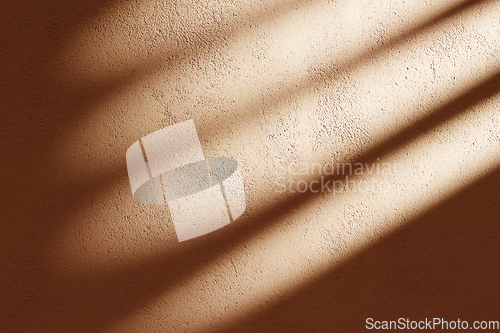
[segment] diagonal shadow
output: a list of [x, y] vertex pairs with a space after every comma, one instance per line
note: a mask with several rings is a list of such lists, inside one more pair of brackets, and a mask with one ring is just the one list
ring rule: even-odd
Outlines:
[[222, 329], [205, 331], [230, 332], [365, 332], [366, 319], [396, 321], [400, 318], [420, 321], [425, 319], [442, 318], [448, 321], [467, 320], [472, 327], [473, 321], [500, 320], [500, 288], [497, 283], [500, 272], [500, 168], [497, 168], [464, 190], [422, 214], [375, 245], [365, 249], [343, 264], [332, 268], [329, 272], [260, 310], [233, 322]]
[[[33, 98], [21, 112], [22, 121], [16, 120], [16, 114], [2, 118], [2, 128], [9, 128], [10, 138], [2, 132], [2, 149], [7, 152], [8, 175], [14, 176], [19, 186], [10, 193], [10, 198], [2, 202], [5, 222], [1, 224], [2, 236], [2, 259], [12, 254], [12, 258], [20, 257], [26, 268], [29, 282], [23, 282], [39, 288], [51, 290], [52, 294], [45, 299], [32, 297], [24, 312], [38, 311], [35, 307], [48, 304], [59, 314], [45, 320], [74, 331], [74, 322], [81, 324], [81, 331], [88, 327], [105, 327], [126, 315], [153, 297], [183, 281], [206, 263], [224, 255], [227, 244], [238, 244], [257, 234], [259, 229], [271, 223], [276, 223], [284, 209], [273, 211], [278, 206], [270, 206], [256, 216], [247, 218], [225, 230], [196, 241], [180, 245], [174, 250], [139, 264], [133, 263], [124, 268], [105, 272], [99, 276], [92, 274], [72, 279], [45, 272], [51, 268], [46, 265], [46, 242], [78, 207], [82, 207], [101, 189], [106, 189], [126, 178], [124, 164], [103, 169], [100, 174], [66, 184], [67, 178], [57, 178], [60, 170], [53, 158], [58, 156], [52, 147], [65, 137], [59, 129], [51, 130], [51, 126], [61, 126], [66, 129], [71, 128], [75, 119], [85, 114], [96, 98], [101, 99], [112, 94], [116, 86], [130, 82], [125, 77], [82, 92], [71, 88], [58, 94], [69, 93], [72, 101], [53, 103], [53, 97], [43, 96], [52, 94], [59, 84], [54, 84], [47, 87], [38, 87], [30, 81], [25, 90], [41, 88], [39, 92], [33, 93], [29, 92], [28, 96]], [[47, 117], [46, 128], [39, 129], [40, 125], [34, 120]], [[19, 208], [21, 202], [38, 202], [36, 206]], [[39, 102], [46, 105], [34, 117], [33, 113]], [[34, 134], [34, 138], [23, 138], [19, 142], [17, 134]], [[222, 248], [213, 248], [214, 241], [220, 241]], [[9, 268], [3, 270], [1, 279], [11, 272]], [[18, 294], [9, 299], [14, 303], [20, 299]], [[68, 295], [75, 296], [75, 300], [67, 301]], [[9, 267], [17, 267], [11, 265], [12, 259], [6, 259]], [[45, 175], [47, 179], [40, 179], [37, 175]], [[10, 285], [2, 283], [2, 290]], [[38, 187], [46, 190], [31, 191]], [[36, 144], [30, 143], [30, 139], [35, 139]], [[66, 203], [62, 208], [58, 203]], [[64, 318], [74, 318], [72, 322]], [[172, 273], [171, 268], [179, 269]], [[288, 205], [293, 205], [293, 198]], [[45, 78], [43, 71], [40, 77]]]
[[[109, 327], [125, 318], [135, 310], [144, 306], [157, 296], [168, 297], [168, 292], [195, 277], [197, 272], [208, 263], [224, 256], [229, 250], [242, 245], [247, 241], [265, 233], [280, 222], [281, 215], [292, 209], [299, 209], [316, 198], [313, 194], [304, 193], [266, 207], [253, 216], [248, 216], [238, 222], [205, 236], [179, 244], [174, 248], [149, 259], [141, 259], [134, 263], [129, 262], [121, 268], [111, 270], [98, 277], [92, 272], [84, 276], [75, 277], [70, 281], [63, 279], [58, 281], [58, 286], [64, 286], [60, 292], [67, 293], [88, 294], [89, 298], [76, 300], [68, 307], [62, 310], [65, 316], [75, 313], [93, 317], [94, 321], [86, 323], [86, 329], [91, 330]], [[395, 151], [419, 136], [465, 112], [470, 108], [500, 91], [500, 74], [497, 74], [443, 107], [437, 109], [425, 119], [403, 130], [360, 157], [359, 161], [367, 162]], [[95, 299], [99, 299], [99, 313], [88, 310], [95, 308]], [[355, 160], [346, 162], [355, 163]], [[95, 286], [89, 289], [88, 285]]]
[[[307, 0], [284, 0], [245, 14], [243, 19], [228, 22], [224, 20], [235, 19], [233, 14], [223, 19], [225, 24], [214, 27], [203, 22], [187, 29], [188, 38], [171, 41], [173, 45], [166, 45], [157, 56], [146, 55], [124, 71], [96, 81], [89, 87], [86, 82], [69, 82], [65, 76], [54, 78], [49, 72], [60, 73], [59, 64], [51, 64], [51, 60], [64, 50], [65, 46], [86, 23], [114, 6], [122, 6], [132, 2], [127, 0], [109, 0], [101, 1], [93, 0], [84, 2], [52, 0], [42, 2], [26, 0], [24, 1], [5, 1], [0, 4], [0, 27], [7, 32], [0, 37], [0, 45], [5, 45], [0, 50], [0, 61], [4, 66], [3, 71], [16, 76], [25, 83], [33, 84], [38, 92], [28, 91], [24, 85], [20, 88], [29, 96], [33, 94], [38, 103], [48, 98], [50, 94], [76, 98], [71, 103], [81, 110], [88, 110], [98, 101], [108, 98], [121, 91], [133, 82], [139, 81], [161, 70], [167, 74], [177, 67], [184, 59], [202, 57], [208, 50], [224, 46], [233, 35], [235, 40], [252, 26], [258, 26], [279, 16], [283, 16], [308, 2]], [[59, 113], [58, 125], [70, 124], [76, 117], [81, 117], [80, 113]], [[19, 93], [13, 83], [6, 80], [6, 89]], [[39, 76], [49, 86], [33, 80], [33, 76]], [[171, 1], [168, 5], [175, 6], [179, 1]], [[37, 109], [33, 107], [27, 111], [31, 113]], [[62, 93], [57, 91], [62, 88], [66, 90]], [[68, 109], [64, 104], [61, 109]], [[16, 110], [15, 114], [19, 114], [20, 110]], [[172, 19], [167, 15], [166, 20]]]
[[[134, 82], [142, 79], [162, 68], [167, 72], [177, 67], [182, 60], [190, 57], [201, 56], [209, 49], [222, 46], [229, 36], [243, 33], [249, 21], [253, 25], [257, 25], [293, 10], [307, 1], [290, 0], [279, 1], [272, 5], [249, 13], [245, 18], [217, 28], [209, 29], [206, 24], [190, 28], [191, 37], [182, 41], [178, 41], [167, 50], [163, 51], [159, 59], [153, 61], [150, 56], [138, 62], [122, 73], [116, 73], [90, 83], [68, 80], [57, 63], [52, 62], [63, 50], [69, 40], [90, 20], [103, 13], [106, 9], [131, 3], [127, 0], [88, 1], [84, 2], [52, 0], [42, 2], [27, 0], [23, 1], [3, 1], [0, 5], [0, 26], [5, 33], [0, 36], [0, 62], [3, 66], [0, 79], [6, 103], [0, 119], [2, 125], [9, 130], [11, 123], [26, 127], [24, 131], [30, 133], [40, 132], [36, 119], [50, 119], [50, 124], [58, 127], [58, 132], [46, 134], [51, 138], [57, 134], [58, 142], [71, 131], [75, 120], [86, 116], [97, 102], [108, 99]], [[6, 140], [7, 146], [20, 144], [5, 135], [2, 140]], [[22, 94], [22, 107], [13, 108], [12, 104], [18, 104]], [[174, 5], [176, 0], [169, 4]]]
[[[9, 220], [11, 213], [27, 223], [36, 220], [52, 221], [48, 227], [52, 231], [58, 227], [56, 221], [64, 221], [101, 192], [116, 185], [126, 179], [125, 163], [120, 157], [120, 166], [104, 167], [95, 174], [85, 176], [81, 174], [78, 179], [63, 179], [54, 172], [64, 173], [57, 159], [61, 156], [56, 148], [67, 139], [72, 138], [77, 121], [90, 116], [96, 104], [111, 98], [119, 91], [145, 76], [157, 70], [159, 66], [172, 69], [182, 59], [192, 55], [195, 48], [200, 56], [211, 47], [216, 47], [230, 35], [241, 33], [247, 28], [247, 21], [257, 25], [292, 10], [305, 1], [280, 1], [264, 9], [249, 13], [247, 17], [223, 29], [214, 29], [202, 34], [199, 30], [207, 27], [194, 27], [196, 38], [192, 38], [163, 53], [160, 62], [151, 64], [150, 59], [126, 72], [108, 76], [93, 82], [67, 81], [57, 64], [50, 61], [63, 49], [66, 42], [88, 21], [108, 8], [125, 4], [130, 2], [117, 0], [80, 2], [52, 0], [42, 2], [28, 1], [5, 1], [1, 3], [0, 24], [6, 31], [0, 38], [1, 45], [11, 45], [0, 50], [0, 62], [4, 65], [0, 74], [0, 83], [2, 91], [0, 126], [6, 130], [0, 132], [0, 148], [4, 161], [2, 185], [9, 191], [10, 197], [16, 197], [18, 202], [40, 202], [40, 206], [54, 205], [58, 202], [65, 201], [60, 194], [64, 193], [64, 197], [79, 197], [80, 200], [57, 210], [57, 216], [51, 211], [41, 210], [37, 207], [21, 207], [9, 204], [5, 218]], [[46, 196], [36, 191], [22, 191], [18, 189], [31, 187], [46, 190]], [[121, 141], [125, 152], [127, 142], [134, 142], [133, 137]], [[116, 119], [120, 118], [122, 112], [116, 111], [112, 116]]]
[[[133, 81], [137, 81], [157, 72], [160, 68], [167, 73], [176, 67], [179, 62], [189, 56], [200, 56], [211, 48], [223, 46], [229, 36], [237, 36], [243, 33], [247, 27], [243, 21], [238, 24], [206, 33], [200, 33], [195, 29], [193, 35], [202, 37], [188, 39], [190, 44], [182, 43], [176, 44], [158, 58], [140, 61], [129, 70], [122, 73], [118, 73], [104, 80], [97, 82], [92, 87], [76, 86], [64, 95], [76, 96], [71, 106], [63, 106], [64, 109], [73, 107], [77, 105], [79, 109], [86, 110], [90, 109], [96, 100], [104, 100], [119, 92]], [[295, 96], [335, 77], [340, 70], [350, 68], [368, 59], [373, 58], [395, 45], [403, 43], [411, 36], [435, 28], [438, 23], [490, 0], [471, 0], [461, 2], [447, 11], [434, 17], [428, 21], [403, 31], [389, 42], [351, 57], [343, 62], [317, 71], [316, 75], [312, 75], [298, 84], [292, 84], [287, 88], [268, 92], [265, 97], [244, 112], [256, 115], [263, 106], [272, 103], [281, 103], [289, 96]], [[52, 21], [45, 22], [42, 18], [40, 23], [42, 32], [44, 26], [48, 29], [61, 32], [61, 36], [56, 38], [53, 47], [44, 49], [44, 58], [49, 59], [65, 40], [70, 38], [72, 32], [76, 31], [85, 19], [100, 12], [98, 6], [93, 3], [76, 9], [74, 17], [81, 18], [79, 24], [69, 24], [67, 19], [63, 16], [64, 12], [54, 11], [60, 15], [55, 19], [64, 22], [55, 27], [51, 26]], [[248, 21], [255, 25], [259, 25], [279, 15], [283, 15], [296, 8], [300, 4], [304, 5], [305, 1], [282, 1], [265, 10], [259, 11], [249, 16]], [[217, 119], [218, 124], [208, 122], [198, 133], [203, 137], [210, 137], [212, 133], [207, 133], [208, 129], [216, 127], [222, 122], [230, 123], [234, 126], [241, 126], [241, 122], [236, 121], [234, 113], [227, 113]], [[70, 124], [77, 114], [73, 113], [68, 113], [59, 121], [59, 125]], [[104, 4], [107, 8], [116, 1], [108, 1]], [[83, 15], [84, 11], [88, 6], [91, 14]], [[53, 90], [40, 95], [58, 94]], [[57, 1], [50, 5], [55, 9]], [[34, 50], [33, 55], [41, 52]], [[46, 90], [45, 86], [38, 89]], [[44, 66], [43, 61], [39, 66]], [[33, 41], [44, 35], [42, 34]]]
[[[35, 87], [41, 91], [37, 94], [32, 96], [35, 104], [27, 107], [18, 109], [11, 117], [21, 119], [8, 121], [26, 124], [32, 124], [25, 129], [26, 132], [35, 133], [40, 133], [37, 122], [29, 121], [29, 118], [47, 118], [49, 114], [52, 119], [56, 118], [57, 127], [69, 129], [76, 116], [80, 117], [87, 113], [83, 110], [90, 110], [95, 100], [105, 100], [114, 94], [119, 87], [125, 86], [131, 83], [129, 73], [123, 73], [96, 83], [92, 87], [88, 88], [76, 86], [63, 93], [56, 92], [52, 89], [41, 86]], [[32, 110], [37, 108], [40, 104], [40, 96], [42, 101], [49, 95], [60, 96], [69, 96], [68, 102], [59, 105], [59, 110], [76, 109], [85, 112], [58, 112], [56, 117], [54, 114], [51, 101], [47, 101], [51, 108], [47, 110], [42, 110], [38, 116], [33, 117]], [[444, 20], [485, 0], [475, 0], [461, 3], [460, 5], [435, 18], [435, 22]], [[268, 14], [257, 13], [257, 22], [263, 22], [270, 18], [271, 12], [275, 12], [277, 8], [282, 14], [296, 6], [296, 2], [291, 3], [285, 2], [266, 12]], [[184, 45], [176, 50], [169, 52], [165, 58], [171, 59], [170, 67], [174, 66], [175, 61], [178, 57], [186, 54], [188, 46]], [[50, 140], [42, 140], [50, 142], [43, 148], [50, 148], [54, 140], [54, 136], [63, 137], [65, 133], [60, 130], [47, 135]], [[372, 54], [372, 52], [367, 52], [355, 58], [355, 60], [347, 62], [351, 66]], [[394, 42], [398, 43], [405, 40], [412, 32], [406, 31]], [[306, 89], [312, 83], [307, 80], [302, 86], [302, 88], [289, 93], [298, 94], [301, 89]], [[278, 102], [275, 97], [280, 95], [279, 90], [273, 94], [269, 94], [267, 99], [262, 99], [269, 101], [269, 98]], [[322, 80], [328, 80], [333, 78], [332, 73], [325, 75], [326, 72], [321, 72], [323, 76]], [[134, 70], [134, 80], [139, 79], [141, 70]], [[91, 9], [90, 12], [94, 15], [99, 12], [97, 8], [90, 4]], [[379, 54], [393, 43], [389, 43], [378, 50]], [[16, 146], [17, 141], [8, 142], [8, 137], [6, 146]], [[415, 29], [417, 32], [425, 28], [426, 24], [423, 24]], [[213, 46], [213, 44], [206, 43], [203, 41], [197, 41], [203, 45], [206, 49], [207, 45]], [[50, 22], [44, 22], [42, 18], [41, 26], [48, 26]], [[200, 131], [201, 135], [207, 137], [207, 133], [203, 134], [203, 127]], [[228, 30], [234, 33], [235, 26]], [[44, 57], [50, 59], [50, 53]], [[83, 12], [82, 7], [76, 12]], [[149, 68], [157, 68], [154, 66], [145, 66]], [[112, 2], [110, 1], [105, 4], [109, 6]], [[205, 48], [201, 47], [196, 49], [202, 50]], [[44, 66], [42, 62], [39, 66]], [[312, 81], [317, 82], [317, 78]], [[61, 26], [67, 26], [61, 23]], [[256, 106], [255, 110], [260, 107]], [[62, 35], [67, 37], [67, 34]]]
[[[491, 1], [492, 0], [472, 0], [468, 1], [464, 1], [457, 5], [434, 17], [415, 26], [409, 27], [403, 30], [399, 31], [397, 35], [391, 36], [388, 40], [381, 44], [350, 55], [343, 60], [337, 63], [330, 63], [323, 67], [315, 70], [313, 74], [303, 78], [300, 82], [290, 82], [287, 86], [279, 85], [270, 89], [266, 89], [266, 95], [252, 102], [250, 106], [245, 108], [243, 111], [246, 115], [256, 117], [263, 114], [260, 111], [270, 105], [285, 105], [290, 99], [319, 88], [325, 83], [337, 79], [339, 73], [344, 72], [382, 56], [387, 51], [405, 43], [413, 37], [418, 35], [422, 35], [430, 31], [438, 29], [439, 25], [443, 22], [462, 13], [469, 11], [473, 8]], [[205, 121], [203, 127], [197, 130], [201, 138], [212, 136], [211, 129], [216, 128], [224, 123], [231, 124], [231, 130], [237, 130], [237, 128], [245, 125], [245, 123], [237, 120], [241, 119], [242, 113], [241, 109], [235, 109], [234, 112], [227, 112], [217, 116], [212, 123]], [[225, 132], [220, 132], [219, 136], [229, 135]]]
[[[371, 149], [365, 152], [358, 158], [346, 161], [342, 161], [342, 163], [350, 163], [353, 165], [356, 163], [375, 163], [380, 156], [380, 158], [398, 150], [424, 134], [459, 116], [480, 103], [494, 96], [500, 92], [500, 71], [480, 84], [466, 92], [452, 101], [434, 110], [428, 115], [413, 124], [399, 130], [398, 132], [381, 142]], [[269, 208], [269, 211], [280, 211], [284, 212], [293, 207], [302, 206], [314, 198], [316, 194], [311, 192], [300, 193], [296, 192], [287, 199], [287, 203], [280, 202], [280, 204]], [[333, 182], [342, 180], [343, 175], [334, 175], [326, 178], [325, 182], [329, 181]], [[322, 181], [318, 177], [316, 180]]]
[[[29, 185], [30, 181], [32, 186], [49, 189], [54, 187], [53, 182], [32, 177], [38, 174], [51, 174], [57, 162], [46, 158], [47, 154], [57, 156], [53, 146], [65, 136], [65, 131], [72, 127], [75, 118], [85, 116], [93, 101], [106, 99], [114, 93], [115, 87], [125, 85], [131, 81], [124, 74], [82, 91], [70, 88], [66, 91], [56, 93], [52, 87], [36, 86], [36, 82], [31, 85], [32, 90], [40, 89], [35, 93], [30, 93], [32, 100], [28, 97], [28, 103], [2, 120], [6, 128], [10, 127], [21, 133], [29, 133], [32, 142], [36, 142], [36, 149], [26, 148], [34, 145], [30, 142], [21, 142], [25, 147], [20, 147], [20, 142], [16, 135], [7, 136], [8, 131], [2, 133], [2, 140], [4, 155], [9, 162], [7, 174], [15, 176], [20, 169], [24, 170], [24, 174], [16, 185]], [[93, 176], [92, 180], [88, 179], [78, 180], [54, 190], [54, 192], [61, 192], [72, 197], [78, 194], [82, 202], [87, 202], [99, 189], [103, 189], [113, 185], [124, 179], [126, 174], [125, 169], [122, 165], [119, 169], [114, 168], [115, 172], [102, 171], [102, 175]], [[440, 16], [440, 20], [467, 8], [478, 1], [465, 2], [455, 9]], [[87, 10], [93, 15], [99, 12], [99, 6], [92, 3], [76, 9], [76, 13], [81, 13]], [[19, 193], [18, 197], [24, 197], [28, 201], [37, 201], [39, 193], [33, 192]], [[51, 22], [43, 16], [34, 24], [40, 24], [41, 28], [49, 26]], [[60, 12], [56, 11], [56, 21], [61, 18], [61, 27], [67, 27], [67, 21], [62, 19], [64, 11]], [[64, 102], [59, 102], [54, 106], [52, 99], [65, 95], [70, 97]], [[37, 119], [50, 119], [49, 124], [41, 129]], [[282, 3], [280, 9], [284, 12], [292, 7], [292, 3]], [[49, 215], [41, 218], [54, 220], [53, 212], [47, 212]], [[25, 154], [21, 156], [16, 148], [25, 150]], [[39, 109], [37, 116], [32, 114], [34, 109]], [[50, 2], [52, 8], [56, 7], [57, 2]], [[260, 15], [260, 20], [265, 20], [268, 16]], [[109, 1], [104, 4], [108, 6], [114, 2]], [[61, 221], [64, 220], [63, 215], [59, 215]], [[78, 112], [69, 112], [65, 110], [75, 110]], [[46, 97], [54, 94], [54, 98]], [[56, 83], [53, 88], [59, 88]], [[65, 212], [70, 215], [70, 209]], [[12, 123], [16, 126], [8, 126]], [[32, 198], [26, 196], [31, 194]], [[57, 212], [62, 213], [63, 209]], [[38, 65], [43, 66], [43, 62]]]

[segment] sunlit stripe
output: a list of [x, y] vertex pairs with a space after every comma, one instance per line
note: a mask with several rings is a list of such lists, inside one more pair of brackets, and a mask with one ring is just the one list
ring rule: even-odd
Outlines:
[[[369, 222], [381, 229], [364, 229], [360, 225], [345, 229], [315, 224], [308, 220], [320, 211], [326, 211], [329, 219], [341, 220], [356, 207], [367, 208], [363, 206], [379, 202], [367, 195], [359, 197], [355, 194], [349, 194], [336, 197], [338, 201], [329, 197], [321, 197], [316, 204], [296, 212], [297, 229], [288, 235], [281, 232], [282, 224], [265, 229], [259, 236], [263, 236], [257, 244], [254, 238], [244, 243], [247, 248], [244, 253], [261, 259], [259, 267], [254, 261], [248, 271], [272, 267], [277, 269], [273, 272], [265, 271], [261, 283], [244, 279], [245, 267], [241, 267], [241, 262], [236, 262], [236, 269], [241, 273], [235, 278], [231, 275], [231, 281], [213, 278], [207, 271], [219, 273], [228, 265], [226, 258], [220, 258], [202, 270], [206, 283], [214, 286], [214, 291], [198, 292], [196, 283], [186, 280], [186, 287], [171, 290], [149, 301], [154, 302], [166, 296], [184, 296], [184, 300], [171, 307], [170, 317], [182, 322], [217, 323], [221, 317], [228, 322], [246, 315], [245, 311], [254, 311], [253, 305], [265, 303], [270, 295], [279, 295], [301, 286], [300, 278], [310, 280], [330, 268], [332, 262], [343, 262], [379, 235], [391, 232], [393, 226], [398, 227], [398, 212], [410, 217], [409, 210], [415, 216], [433, 204], [437, 203], [485, 173], [498, 162], [498, 147], [495, 142], [494, 147], [490, 146], [472, 156], [458, 155], [457, 161], [462, 161], [464, 168], [461, 172], [473, 175], [466, 182], [456, 183], [459, 177], [454, 178], [447, 174], [448, 171], [457, 171], [456, 167], [448, 170], [449, 166], [445, 163], [439, 167], [431, 168], [424, 168], [422, 178], [402, 177], [394, 181], [394, 186], [399, 184], [402, 195], [378, 197], [386, 202], [399, 202], [404, 199], [410, 200], [417, 199], [414, 204], [396, 206], [395, 210], [389, 207], [371, 207], [379, 218]], [[433, 86], [435, 90], [440, 93], [441, 101], [432, 100], [436, 105], [451, 100], [495, 71], [495, 58], [488, 61], [478, 61], [466, 69], [460, 82], [464, 84], [450, 92], [446, 84]], [[323, 251], [325, 244], [311, 242], [315, 236], [324, 232], [337, 233], [339, 242], [327, 251]], [[445, 145], [441, 151], [432, 153], [432, 149], [440, 148], [431, 142], [425, 142], [422, 147], [431, 149], [426, 162], [439, 161], [442, 156], [455, 148], [453, 145]], [[262, 195], [263, 206], [253, 210], [265, 209], [265, 203], [274, 199], [276, 195], [271, 187], [254, 186], [255, 193]], [[255, 131], [247, 122], [241, 122], [248, 126], [237, 133], [243, 140], [255, 141]], [[195, 316], [200, 313], [207, 314], [207, 303], [193, 304], [193, 299], [207, 299], [213, 308], [209, 314], [214, 318], [204, 319]], [[474, 120], [468, 129], [468, 136], [488, 125], [488, 119], [481, 118], [484, 123]], [[405, 193], [410, 189], [400, 184], [410, 184], [417, 186], [432, 185], [418, 193]], [[369, 74], [376, 75], [378, 71], [366, 65], [356, 71], [357, 75]], [[413, 151], [406, 147], [404, 151], [415, 160], [423, 159], [423, 151]], [[238, 289], [238, 285], [244, 285], [243, 295], [230, 294], [224, 290], [224, 286]], [[265, 172], [264, 168], [257, 168], [252, 175], [259, 183]], [[393, 161], [412, 161], [400, 152], [391, 157]], [[227, 303], [233, 305], [239, 303], [233, 310], [223, 310], [215, 305]], [[403, 116], [412, 109], [398, 106], [394, 111], [399, 111]], [[379, 142], [392, 134], [388, 131], [377, 137], [374, 143]], [[292, 267], [298, 263], [302, 265], [298, 271], [287, 271], [287, 267]], [[330, 261], [325, 261], [325, 253], [334, 253]], [[439, 175], [445, 176], [436, 183], [429, 182]], [[96, 255], [94, 264], [102, 262], [102, 258]], [[387, 117], [389, 124], [395, 123], [394, 118]], [[458, 151], [465, 152], [467, 147], [461, 146]], [[390, 62], [392, 55], [387, 55], [384, 59]], [[464, 124], [466, 120], [457, 120], [457, 124]], [[361, 244], [355, 236], [360, 232]], [[409, 124], [419, 119], [420, 113]], [[332, 201], [330, 208], [323, 206]], [[283, 266], [276, 267], [276, 262], [280, 262]], [[446, 89], [447, 93], [443, 93], [438, 89]], [[476, 146], [485, 147], [484, 142]], [[444, 125], [437, 129], [447, 129]], [[402, 129], [395, 125], [394, 130]], [[400, 94], [402, 101], [406, 96]], [[201, 311], [195, 311], [197, 305]], [[491, 118], [497, 116], [490, 113]], [[468, 165], [472, 161], [476, 165]], [[456, 69], [450, 68], [450, 72]], [[127, 259], [136, 260], [132, 257]]]
[[[260, 311], [256, 304], [264, 304], [275, 296], [292, 292], [351, 258], [368, 245], [402, 226], [401, 216], [411, 223], [411, 219], [417, 217], [466, 187], [500, 165], [500, 142], [489, 141], [483, 136], [489, 132], [492, 118], [500, 122], [497, 109], [500, 104], [500, 97], [495, 102], [476, 110], [473, 118], [467, 111], [457, 119], [442, 125], [437, 130], [447, 132], [458, 130], [465, 142], [454, 142], [438, 143], [432, 133], [426, 135], [380, 162], [403, 163], [408, 171], [390, 180], [395, 191], [385, 194], [370, 193], [362, 194], [355, 192], [320, 200], [300, 212], [300, 216], [322, 216], [323, 221], [319, 218], [300, 218], [300, 225], [293, 231], [282, 232], [280, 223], [267, 232], [258, 243], [251, 241], [245, 243], [247, 253], [251, 253], [253, 260], [249, 263], [236, 253], [232, 254], [234, 267], [240, 274], [213, 286], [208, 295], [197, 290], [197, 297], [209, 299], [211, 304], [223, 304], [237, 302], [238, 308], [226, 309], [215, 307], [207, 309], [203, 303], [203, 312], [192, 308], [184, 320], [189, 321], [192, 331], [207, 332], [204, 327], [217, 326], [250, 317]], [[180, 299], [182, 294], [188, 302], [179, 308], [196, 306], [192, 301], [192, 295], [186, 294], [188, 287], [170, 291], [169, 295], [175, 294]], [[354, 211], [367, 214], [367, 218], [361, 218], [349, 225], [338, 223]], [[239, 285], [245, 285], [244, 292], [235, 299], [224, 288], [237, 289]], [[250, 271], [263, 270], [260, 280], [250, 280], [245, 278]], [[225, 259], [220, 259], [209, 265], [214, 268], [226, 265]], [[333, 243], [326, 242], [322, 236], [327, 233], [333, 235]], [[172, 310], [179, 316], [183, 317], [183, 311]], [[197, 317], [195, 313], [203, 313], [203, 317]]]

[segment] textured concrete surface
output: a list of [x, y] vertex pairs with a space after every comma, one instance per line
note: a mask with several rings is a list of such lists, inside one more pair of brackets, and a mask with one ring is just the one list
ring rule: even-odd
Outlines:
[[[245, 1], [145, 1], [5, 0], [0, 3], [0, 309], [0, 332], [362, 332], [367, 318], [378, 320], [441, 318], [448, 320], [500, 320], [500, 28], [500, 1], [371, 1], [281, 0]], [[228, 156], [240, 162], [248, 208], [237, 221], [209, 235], [178, 243], [167, 206], [142, 205], [133, 200], [127, 177], [125, 152], [132, 143], [152, 131], [193, 118], [206, 156]], [[351, 163], [357, 172], [331, 172], [340, 164]], [[337, 183], [321, 193], [321, 182]]]

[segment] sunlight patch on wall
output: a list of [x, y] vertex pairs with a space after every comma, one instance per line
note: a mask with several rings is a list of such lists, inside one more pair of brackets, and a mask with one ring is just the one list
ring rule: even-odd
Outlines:
[[[189, 301], [184, 304], [177, 304], [173, 310], [179, 316], [190, 315], [183, 319], [192, 323], [191, 329], [202, 332], [204, 327], [232, 322], [261, 310], [256, 304], [265, 304], [306, 284], [347, 260], [366, 247], [384, 237], [467, 186], [500, 165], [500, 142], [492, 140], [493, 130], [492, 124], [500, 124], [497, 108], [500, 101], [500, 94], [474, 110], [469, 110], [458, 117], [440, 126], [436, 130], [421, 136], [408, 145], [387, 156], [380, 159], [380, 163], [402, 164], [402, 172], [384, 178], [389, 182], [391, 190], [386, 192], [376, 191], [347, 191], [334, 195], [327, 193], [318, 196], [311, 205], [304, 207], [296, 214], [287, 217], [243, 244], [245, 250], [232, 254], [233, 262], [238, 273], [225, 280], [220, 274], [215, 281], [213, 276], [204, 276], [200, 279], [212, 282], [207, 300], [212, 304], [234, 304], [224, 309], [215, 307], [207, 311], [203, 302], [198, 305], [204, 307], [203, 317], [197, 317], [196, 305]], [[192, 300], [191, 288], [180, 287], [171, 290], [162, 297], [172, 296]], [[226, 265], [225, 258], [212, 262], [206, 270], [215, 272]], [[352, 179], [356, 183], [376, 179], [379, 175], [373, 177], [360, 176]], [[243, 257], [250, 252], [253, 258], [252, 262], [246, 262]], [[203, 297], [204, 292], [196, 291], [197, 297]], [[235, 294], [231, 289], [241, 290]]]

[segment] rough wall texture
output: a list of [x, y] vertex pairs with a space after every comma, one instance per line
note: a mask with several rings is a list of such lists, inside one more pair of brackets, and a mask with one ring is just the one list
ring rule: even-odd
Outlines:
[[[500, 1], [303, 0], [225, 1], [136, 0], [122, 1], [3, 0], [0, 4], [0, 222], [0, 332], [364, 332], [366, 319], [384, 320], [438, 318], [449, 320], [500, 320], [500, 21]], [[206, 156], [228, 156], [240, 161], [247, 199], [247, 211], [236, 222], [206, 236], [178, 243], [167, 207], [134, 203], [127, 177], [125, 151], [135, 141], [154, 130], [193, 118]], [[340, 162], [354, 166], [354, 171], [335, 169]]]

